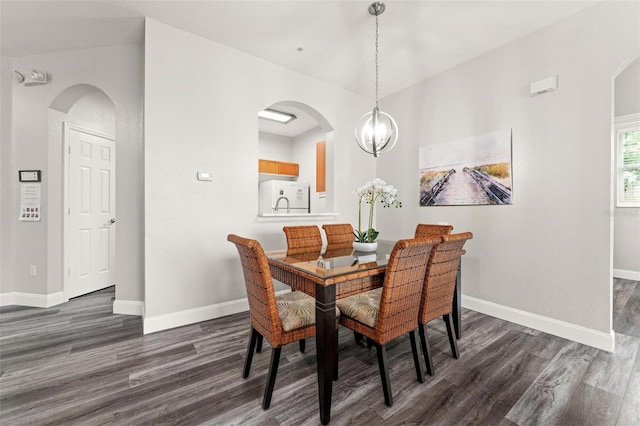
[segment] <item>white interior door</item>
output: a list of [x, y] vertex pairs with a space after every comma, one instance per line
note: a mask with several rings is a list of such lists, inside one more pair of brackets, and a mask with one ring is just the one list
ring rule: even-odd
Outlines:
[[114, 285], [115, 230], [115, 138], [65, 122], [65, 139], [67, 162], [66, 185], [65, 264], [67, 273], [65, 289], [67, 299]]

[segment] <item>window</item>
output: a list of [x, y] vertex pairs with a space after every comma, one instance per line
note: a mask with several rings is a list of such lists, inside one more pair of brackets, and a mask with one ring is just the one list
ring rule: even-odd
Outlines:
[[617, 192], [617, 207], [640, 207], [640, 114], [634, 114], [616, 118], [616, 134], [617, 176], [616, 182]]

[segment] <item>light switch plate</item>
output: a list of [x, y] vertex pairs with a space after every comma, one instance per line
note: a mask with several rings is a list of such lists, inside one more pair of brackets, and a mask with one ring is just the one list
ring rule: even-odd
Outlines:
[[197, 179], [200, 181], [212, 181], [213, 179], [212, 173], [210, 172], [197, 171]]
[[556, 90], [558, 86], [558, 77], [559, 76], [555, 75], [535, 82], [530, 83], [530, 95], [534, 96], [545, 93], [552, 92]]

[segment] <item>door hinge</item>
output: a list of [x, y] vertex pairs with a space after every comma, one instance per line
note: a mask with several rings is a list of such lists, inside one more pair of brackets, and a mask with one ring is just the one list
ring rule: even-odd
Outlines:
[[68, 276], [71, 276], [71, 270], [72, 269], [68, 268]]
[[68, 215], [72, 214], [71, 213], [71, 210], [69, 206], [68, 211]]
[[69, 146], [68, 148], [68, 152], [70, 155], [71, 151], [71, 146]]

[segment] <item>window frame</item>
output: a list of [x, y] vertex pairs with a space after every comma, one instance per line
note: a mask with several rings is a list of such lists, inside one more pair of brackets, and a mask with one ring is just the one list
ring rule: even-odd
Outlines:
[[614, 135], [615, 139], [616, 171], [616, 207], [623, 208], [640, 208], [640, 201], [624, 201], [624, 177], [623, 179], [624, 166], [623, 162], [624, 156], [621, 140], [619, 136], [620, 132], [636, 129], [640, 132], [640, 113], [636, 113], [618, 117], [615, 117]]

